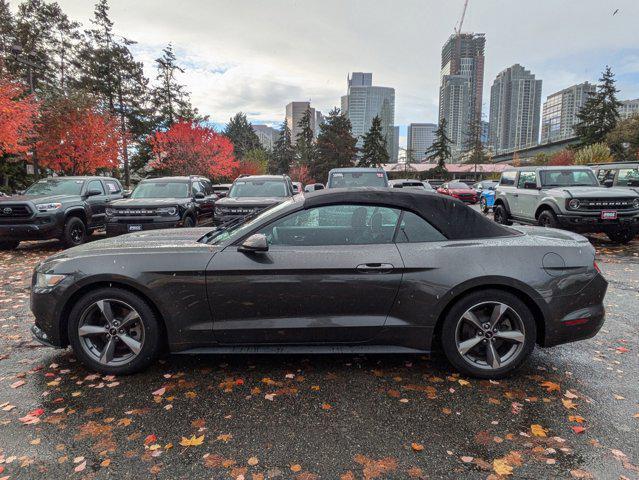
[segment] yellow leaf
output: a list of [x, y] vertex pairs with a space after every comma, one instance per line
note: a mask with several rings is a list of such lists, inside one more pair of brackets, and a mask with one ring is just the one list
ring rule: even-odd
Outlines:
[[571, 415], [568, 417], [569, 421], [578, 423], [582, 423], [586, 420], [582, 417], [577, 415]]
[[531, 431], [534, 436], [541, 437], [546, 437], [547, 429], [543, 428], [542, 426], [537, 424], [533, 424], [532, 426], [531, 424]]
[[458, 382], [461, 386], [466, 386], [470, 385], [470, 381], [469, 383], [468, 381], [463, 379], [459, 379]]
[[259, 462], [258, 458], [256, 457], [250, 457], [247, 462], [250, 466], [254, 466], [258, 464]]
[[104, 459], [100, 464], [101, 467], [105, 468], [109, 466], [111, 462], [111, 460], [109, 459]]
[[326, 403], [323, 403], [321, 407], [324, 410], [330, 410], [332, 408], [330, 404]]
[[296, 472], [298, 472], [302, 470], [302, 469], [301, 465], [297, 464], [295, 464], [290, 467], [291, 471]]
[[411, 447], [413, 450], [413, 451], [418, 452], [422, 451], [424, 448], [425, 447], [421, 444], [417, 443], [413, 443], [412, 442]]
[[132, 422], [133, 421], [129, 418], [125, 418], [127, 417], [120, 419], [117, 423], [118, 426], [127, 426], [131, 424]]
[[572, 400], [568, 399], [562, 399], [562, 402], [565, 408], [570, 410], [575, 409], [576, 409], [577, 406]]
[[232, 434], [221, 434], [217, 436], [217, 440], [219, 440], [226, 443], [227, 442], [232, 438]]
[[182, 437], [180, 442], [179, 443], [180, 445], [185, 447], [194, 446], [201, 446], [204, 440], [204, 435], [203, 435], [199, 437], [195, 437], [193, 434], [190, 438]]
[[493, 462], [493, 470], [499, 475], [507, 476], [508, 475], [512, 475], [513, 469], [514, 468], [507, 464], [505, 460], [501, 459], [495, 459]]
[[560, 385], [556, 383], [550, 381], [546, 381], [541, 384], [541, 385], [544, 389], [545, 388], [548, 393], [550, 393], [554, 391], [561, 391]]

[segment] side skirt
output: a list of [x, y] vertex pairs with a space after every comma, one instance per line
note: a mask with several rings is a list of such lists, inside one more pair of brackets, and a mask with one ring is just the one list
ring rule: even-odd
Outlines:
[[341, 346], [337, 345], [292, 345], [288, 346], [278, 345], [266, 345], [258, 346], [221, 346], [197, 348], [173, 352], [177, 354], [420, 354], [431, 353], [427, 350], [423, 350], [401, 346], [367, 345]]

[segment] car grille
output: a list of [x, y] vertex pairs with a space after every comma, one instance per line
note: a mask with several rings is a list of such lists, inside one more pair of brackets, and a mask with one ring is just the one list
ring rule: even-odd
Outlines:
[[591, 210], [612, 209], [616, 210], [633, 209], [633, 198], [623, 198], [621, 199], [580, 199], [580, 209]]
[[476, 196], [472, 194], [462, 193], [464, 194], [459, 194], [457, 195], [460, 199], [465, 200], [473, 200], [475, 197]]
[[2, 204], [0, 207], [0, 219], [17, 218], [27, 218], [31, 216], [33, 212], [30, 207], [26, 205], [14, 204]]
[[124, 209], [118, 208], [113, 210], [113, 216], [125, 216], [129, 217], [140, 216], [153, 216], [157, 215], [156, 209], [144, 208], [136, 208]]
[[227, 207], [224, 211], [225, 214], [236, 215], [247, 215], [259, 210], [263, 209], [265, 207]]

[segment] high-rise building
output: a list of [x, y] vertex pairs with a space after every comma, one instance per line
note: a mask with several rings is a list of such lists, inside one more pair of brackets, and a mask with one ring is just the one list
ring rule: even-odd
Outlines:
[[291, 131], [292, 144], [296, 146], [297, 137], [300, 132], [299, 123], [306, 111], [310, 108], [311, 114], [311, 128], [314, 132], [314, 136], [316, 139], [319, 132], [319, 127], [318, 120], [324, 121], [321, 113], [311, 106], [310, 102], [300, 101], [292, 101], [286, 107], [286, 114], [285, 118], [288, 126]]
[[278, 130], [266, 125], [260, 125], [252, 124], [252, 128], [258, 137], [263, 148], [267, 150], [272, 150], [274, 145], [277, 140], [279, 136], [279, 130]]
[[624, 119], [628, 118], [634, 115], [639, 115], [639, 99], [632, 99], [634, 100], [629, 100], [621, 101], [622, 105], [619, 109], [620, 117]]
[[596, 92], [596, 86], [587, 82], [574, 85], [548, 96], [543, 106], [541, 133], [541, 143], [548, 143], [567, 139], [575, 136], [573, 128], [579, 121], [577, 115], [585, 103], [591, 93]]
[[427, 156], [425, 152], [431, 147], [435, 139], [435, 132], [437, 128], [437, 125], [433, 123], [412, 123], [408, 126], [407, 133], [407, 149], [411, 154], [412, 162], [420, 163], [425, 161]]
[[513, 149], [518, 149], [536, 145], [539, 141], [539, 133], [542, 80], [536, 80], [534, 75], [519, 64], [515, 64], [499, 73], [496, 78], [491, 88], [490, 115], [490, 135], [489, 142], [496, 152]]
[[341, 110], [349, 119], [351, 123], [353, 136], [357, 138], [359, 148], [363, 147], [363, 136], [369, 131], [375, 116], [379, 116], [382, 123], [382, 133], [386, 139], [390, 162], [397, 163], [399, 148], [399, 128], [394, 126], [395, 104], [395, 88], [375, 86], [372, 85], [372, 73], [354, 72], [347, 80], [347, 94], [341, 97]]
[[462, 151], [467, 143], [466, 139], [471, 125], [481, 120], [484, 67], [485, 34], [457, 33], [450, 36], [442, 48], [441, 59], [439, 106], [439, 124], [444, 117], [447, 124], [447, 135], [452, 141], [452, 149], [455, 155]]

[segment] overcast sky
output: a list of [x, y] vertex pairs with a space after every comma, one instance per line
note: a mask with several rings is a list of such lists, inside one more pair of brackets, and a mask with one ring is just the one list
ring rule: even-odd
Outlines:
[[[396, 88], [396, 123], [403, 126], [412, 122], [436, 122], [441, 48], [461, 15], [464, 0], [109, 0], [116, 32], [137, 41], [136, 54], [145, 62], [148, 74], [154, 77], [153, 63], [166, 43], [172, 42], [186, 73], [180, 79], [192, 91], [194, 104], [214, 122], [225, 123], [232, 114], [241, 110], [257, 123], [278, 123], [283, 120], [285, 103], [295, 100], [311, 100], [314, 106], [325, 112], [338, 105], [345, 91], [347, 73], [354, 71], [373, 71], [373, 84]], [[522, 64], [543, 81], [542, 102], [547, 95], [567, 86], [587, 80], [595, 82], [605, 64], [610, 64], [617, 76], [621, 99], [639, 98], [639, 0], [470, 0], [463, 30], [486, 33], [484, 113], [488, 121], [489, 89], [497, 73], [516, 62]], [[94, 7], [91, 0], [57, 0], [73, 19], [88, 25]]]

